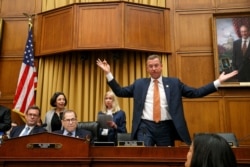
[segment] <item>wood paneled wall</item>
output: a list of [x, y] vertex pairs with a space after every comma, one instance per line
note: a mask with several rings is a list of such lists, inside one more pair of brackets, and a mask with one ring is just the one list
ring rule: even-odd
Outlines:
[[[41, 6], [42, 0], [26, 0], [25, 2], [22, 0], [0, 0], [0, 18], [3, 19], [3, 26], [1, 27], [2, 33], [1, 43], [0, 58], [0, 92], [1, 90], [0, 104], [4, 105], [10, 108], [14, 107], [13, 106], [13, 98], [16, 90], [17, 82], [21, 65], [23, 59], [25, 43], [26, 43], [28, 31], [28, 19], [22, 13], [35, 14], [41, 12]], [[12, 119], [18, 123], [22, 123], [22, 121], [17, 114], [12, 113]]]
[[[191, 86], [198, 87], [203, 85], [216, 79], [214, 58], [213, 39], [214, 41], [212, 23], [214, 14], [220, 13], [244, 12], [249, 11], [250, 1], [246, 0], [239, 0], [235, 1], [231, 0], [199, 0], [195, 1], [189, 0], [174, 0], [170, 1], [167, 1], [168, 7], [172, 8], [171, 19], [171, 26], [173, 35], [171, 41], [173, 45], [173, 50], [172, 55], [169, 56], [169, 71], [170, 76], [177, 76], [185, 83]], [[221, 87], [217, 92], [203, 98], [195, 99], [183, 99], [184, 103], [185, 115], [191, 136], [195, 133], [200, 132], [234, 132], [239, 141], [240, 145], [250, 145], [250, 129], [247, 124], [249, 122], [250, 110], [250, 87], [228, 87], [230, 88]]]
[[[250, 5], [250, 0], [194, 0], [166, 0], [167, 5], [170, 9], [171, 31], [171, 41], [172, 53], [168, 58], [169, 76], [179, 77], [185, 83], [191, 86], [198, 87], [214, 80], [215, 79], [212, 24], [213, 14], [221, 12], [227, 13], [236, 12], [244, 12], [249, 11]], [[250, 130], [248, 123], [250, 120], [250, 87], [222, 87], [216, 92], [204, 98], [194, 99], [183, 99], [187, 123], [191, 134], [198, 132], [233, 132], [240, 141], [240, 145], [250, 145]], [[25, 0], [25, 4], [23, 0], [0, 0], [1, 10], [0, 16], [4, 21], [0, 60], [0, 89], [2, 96], [0, 99], [0, 103], [7, 106], [12, 107], [12, 101], [14, 96], [25, 44], [27, 35], [28, 22], [22, 13], [27, 13], [31, 14], [41, 12], [42, 0]]]

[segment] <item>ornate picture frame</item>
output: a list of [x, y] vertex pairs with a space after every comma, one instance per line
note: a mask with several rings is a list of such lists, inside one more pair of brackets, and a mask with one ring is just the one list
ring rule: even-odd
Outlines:
[[3, 30], [3, 20], [4, 19], [0, 18], [0, 44], [2, 44], [2, 40]]
[[[234, 70], [238, 70], [238, 75], [234, 77], [223, 83], [223, 87], [230, 86], [228, 87], [235, 86], [250, 86], [250, 43], [247, 48], [247, 49], [242, 49], [245, 36], [246, 36], [245, 32], [247, 31], [248, 41], [250, 37], [250, 12], [245, 12], [243, 13], [233, 13], [227, 14], [229, 13], [215, 14], [213, 16], [213, 31], [214, 53], [215, 75], [217, 79], [222, 72], [229, 73]], [[246, 71], [249, 71], [248, 75]], [[243, 50], [244, 50], [244, 57], [243, 54]]]

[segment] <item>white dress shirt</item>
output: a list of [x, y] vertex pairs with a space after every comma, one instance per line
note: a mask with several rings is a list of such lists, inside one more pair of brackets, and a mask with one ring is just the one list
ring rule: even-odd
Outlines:
[[247, 49], [249, 44], [250, 38], [249, 36], [247, 39], [243, 39], [242, 37], [242, 42], [241, 46], [243, 47], [244, 42], [246, 41], [246, 47]]
[[[30, 126], [26, 125], [24, 129], [22, 131], [19, 136], [25, 136], [29, 134], [34, 127], [35, 126]], [[26, 129], [29, 128], [29, 129], [26, 133]]]
[[[147, 120], [153, 121], [153, 102], [154, 84], [154, 79], [151, 78], [151, 80], [146, 97], [144, 105], [143, 113], [141, 118]], [[165, 92], [163, 83], [162, 78], [161, 76], [160, 78], [156, 79], [158, 80], [158, 84], [160, 96], [160, 101], [161, 117], [161, 121], [167, 120], [171, 120], [172, 119], [168, 111], [168, 105]]]

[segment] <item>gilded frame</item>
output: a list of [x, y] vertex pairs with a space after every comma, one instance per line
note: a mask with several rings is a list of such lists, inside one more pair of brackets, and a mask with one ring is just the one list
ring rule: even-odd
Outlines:
[[[245, 12], [241, 13], [233, 13], [227, 14], [229, 13], [214, 14], [213, 17], [213, 43], [214, 53], [215, 75], [217, 79], [222, 72], [223, 72], [227, 73], [232, 72], [234, 68], [233, 66], [235, 59], [233, 56], [234, 50], [238, 49], [237, 48], [233, 48], [235, 42], [241, 38], [239, 30], [242, 25], [246, 25], [248, 28], [248, 34], [250, 39], [250, 13], [248, 12]], [[227, 87], [250, 86], [250, 80], [245, 81], [241, 81], [239, 80], [239, 76], [238, 75], [228, 80], [222, 84], [222, 87]], [[250, 45], [250, 43], [248, 48], [249, 50]], [[250, 78], [250, 74], [249, 72], [249, 76]]]
[[3, 28], [3, 20], [4, 19], [0, 18], [0, 44], [2, 42]]

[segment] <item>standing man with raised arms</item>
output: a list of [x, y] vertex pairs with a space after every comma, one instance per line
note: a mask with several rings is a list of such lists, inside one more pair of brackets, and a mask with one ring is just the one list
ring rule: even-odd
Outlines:
[[143, 141], [145, 146], [174, 146], [174, 140], [179, 139], [190, 145], [191, 141], [183, 111], [182, 97], [192, 98], [196, 98], [205, 96], [216, 91], [220, 84], [226, 80], [236, 75], [238, 71], [234, 71], [228, 74], [222, 73], [217, 80], [199, 88], [193, 88], [186, 85], [177, 78], [163, 77], [162, 74], [162, 63], [159, 55], [153, 54], [148, 57], [147, 60], [146, 68], [151, 77], [149, 78], [143, 78], [135, 80], [133, 84], [125, 87], [121, 87], [114, 78], [110, 71], [110, 67], [106, 60], [102, 61], [98, 58], [97, 64], [106, 74], [108, 84], [116, 95], [119, 97], [133, 97], [134, 99], [133, 117], [131, 138], [134, 140]]

